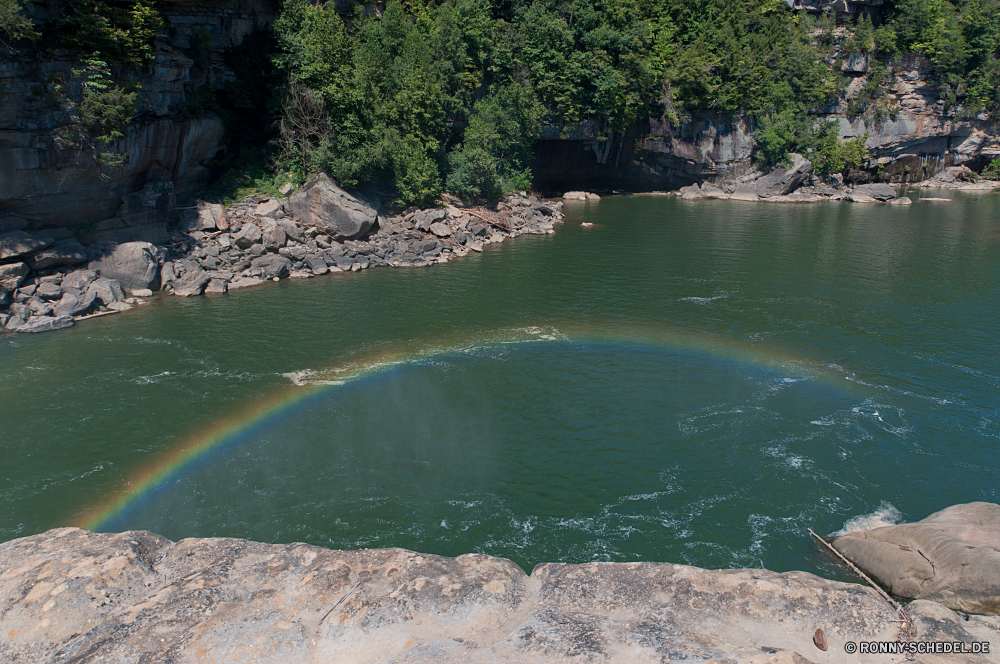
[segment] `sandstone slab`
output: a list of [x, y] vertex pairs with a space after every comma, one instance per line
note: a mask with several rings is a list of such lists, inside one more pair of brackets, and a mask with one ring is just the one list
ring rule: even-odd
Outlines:
[[834, 541], [835, 548], [896, 595], [908, 598], [933, 600], [953, 609], [979, 614], [1000, 614], [1000, 504], [976, 502], [946, 508], [916, 523], [884, 527], [848, 534]]
[[24, 257], [48, 247], [53, 242], [51, 238], [44, 238], [18, 230], [0, 234], [0, 260], [14, 259]]
[[[272, 545], [231, 539], [187, 539], [175, 543], [146, 531], [102, 535], [67, 527], [0, 545], [0, 660], [14, 664], [43, 661], [289, 662], [486, 664], [559, 663], [659, 664], [673, 661], [807, 664], [811, 662], [901, 662], [903, 657], [855, 654], [846, 660], [843, 647], [847, 641], [894, 641], [898, 633], [894, 612], [871, 588], [829, 581], [801, 572], [779, 574], [763, 570], [708, 570], [662, 563], [542, 564], [529, 577], [511, 561], [478, 554], [447, 558], [398, 549], [334, 551], [303, 544]], [[971, 640], [993, 624], [977, 618], [966, 622], [942, 606], [928, 602], [916, 611], [919, 639], [943, 637]], [[909, 661], [988, 662], [982, 657], [942, 660], [918, 658]], [[817, 648], [814, 636], [821, 627], [828, 650]]]

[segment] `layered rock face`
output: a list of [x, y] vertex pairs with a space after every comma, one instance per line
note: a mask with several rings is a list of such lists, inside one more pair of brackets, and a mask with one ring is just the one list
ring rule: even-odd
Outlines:
[[[601, 190], [667, 190], [702, 181], [717, 183], [737, 179], [753, 170], [755, 124], [751, 118], [739, 115], [700, 114], [673, 123], [664, 118], [649, 117], [616, 134], [593, 122], [571, 127], [546, 127], [537, 145], [532, 168], [537, 188], [558, 191], [583, 188]], [[840, 68], [851, 80], [841, 100], [816, 119], [839, 122], [841, 140], [867, 136], [866, 143], [872, 161], [849, 174], [853, 181], [919, 182], [930, 178], [950, 166], [967, 164], [978, 168], [1000, 155], [1000, 125], [985, 118], [961, 118], [961, 109], [947, 108], [939, 93], [939, 86], [931, 64], [924, 56], [908, 56], [892, 63], [893, 75], [884, 104], [893, 111], [881, 119], [848, 113], [849, 102], [867, 83], [871, 63], [867, 57], [844, 57]]]
[[[170, 36], [157, 40], [155, 62], [142, 73], [137, 113], [139, 120], [131, 125], [118, 147], [129, 159], [121, 170], [101, 169], [87, 151], [81, 151], [66, 130], [72, 118], [72, 111], [46, 100], [53, 78], [71, 79], [73, 63], [69, 61], [38, 61], [27, 56], [0, 63], [0, 216], [13, 214], [28, 220], [31, 228], [96, 226], [93, 239], [112, 241], [144, 240], [156, 242], [166, 237], [162, 230], [176, 199], [183, 201], [206, 184], [209, 173], [200, 163], [215, 156], [224, 145], [223, 123], [209, 112], [184, 120], [177, 117], [188, 95], [202, 85], [221, 86], [228, 75], [222, 63], [222, 53], [227, 46], [239, 44], [250, 33], [265, 26], [276, 17], [276, 3], [269, 0], [170, 0], [157, 4]], [[154, 206], [158, 215], [136, 216], [140, 211], [128, 197], [147, 188], [170, 194]], [[206, 35], [211, 47], [206, 56], [211, 63], [207, 73], [188, 55], [196, 45], [205, 44]]]
[[[333, 551], [303, 544], [273, 545], [230, 539], [188, 539], [175, 543], [145, 531], [103, 535], [67, 528], [0, 544], [0, 660], [14, 663], [48, 661], [374, 662], [507, 663], [601, 662], [639, 664], [673, 661], [807, 664], [811, 662], [900, 662], [904, 655], [845, 654], [846, 642], [897, 640], [896, 612], [870, 588], [829, 581], [801, 572], [779, 574], [763, 570], [711, 570], [661, 563], [542, 564], [529, 576], [509, 560], [474, 554], [451, 559], [400, 550]], [[917, 639], [985, 641], [996, 628], [995, 619], [973, 616], [968, 622], [933, 601], [911, 607]], [[997, 662], [996, 655], [948, 657], [916, 655], [909, 662]]]

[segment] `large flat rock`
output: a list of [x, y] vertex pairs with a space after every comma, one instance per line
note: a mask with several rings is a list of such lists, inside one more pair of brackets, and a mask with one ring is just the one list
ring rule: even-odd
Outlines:
[[972, 613], [992, 615], [1000, 614], [1000, 505], [982, 502], [951, 506], [915, 523], [883, 527], [848, 534], [834, 541], [834, 547], [896, 595], [907, 598], [933, 600], [951, 608]]
[[359, 194], [351, 194], [340, 188], [326, 174], [320, 174], [309, 179], [301, 189], [289, 201], [289, 207], [296, 218], [301, 222], [324, 229], [336, 240], [341, 241], [361, 238], [371, 231], [378, 217], [378, 203]]
[[[713, 571], [662, 563], [543, 564], [529, 576], [509, 560], [476, 554], [447, 558], [398, 549], [334, 551], [303, 544], [273, 545], [230, 539], [188, 539], [175, 543], [145, 531], [101, 535], [68, 527], [0, 544], [0, 662], [335, 662], [342, 664], [377, 662], [509, 663], [604, 662], [638, 664], [676, 661], [808, 664], [812, 662], [899, 662], [903, 656], [844, 654], [846, 641], [893, 641], [898, 633], [894, 612], [871, 588], [829, 581], [800, 571], [782, 574], [761, 570]], [[929, 602], [918, 638], [929, 638], [947, 627], [949, 638], [978, 639], [964, 625], [987, 631], [996, 625], [965, 621], [943, 606]], [[918, 657], [909, 661], [995, 662], [981, 657], [923, 660]], [[812, 640], [817, 628], [823, 629], [829, 648], [821, 651]]]

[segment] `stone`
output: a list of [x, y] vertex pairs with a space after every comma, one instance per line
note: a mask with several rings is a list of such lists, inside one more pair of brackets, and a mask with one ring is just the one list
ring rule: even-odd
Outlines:
[[5, 216], [0, 218], [0, 234], [15, 231], [20, 231], [25, 229], [30, 224], [27, 220], [18, 216]]
[[186, 229], [194, 231], [228, 230], [229, 226], [227, 214], [224, 205], [211, 203], [197, 199], [193, 208], [182, 210], [181, 221], [181, 226]]
[[263, 255], [268, 252], [262, 243], [257, 243], [250, 247], [250, 248], [247, 252], [250, 256], [255, 258]]
[[701, 187], [701, 191], [704, 197], [710, 199], [720, 199], [724, 200], [729, 198], [730, 195], [720, 188], [710, 183], [702, 183]]
[[45, 238], [17, 230], [0, 234], [0, 260], [4, 260], [24, 257], [39, 251], [54, 243], [50, 238]]
[[123, 302], [115, 302], [107, 305], [107, 309], [113, 311], [121, 312], [130, 310], [135, 307], [130, 303], [122, 301]]
[[[12, 298], [10, 292], [6, 287], [0, 286], [0, 309], [6, 309], [12, 302]], [[1, 324], [0, 328], [2, 328]]]
[[744, 183], [737, 183], [732, 194], [730, 194], [730, 200], [753, 202], [760, 200], [756, 186], [753, 182]]
[[71, 293], [64, 293], [61, 300], [57, 303], [54, 309], [54, 315], [59, 316], [78, 316], [83, 314], [93, 308], [96, 300], [96, 295], [94, 291], [88, 290], [87, 292], [79, 294]]
[[325, 260], [321, 256], [315, 255], [311, 255], [306, 257], [305, 261], [314, 275], [322, 275], [329, 272], [329, 268]]
[[285, 197], [289, 196], [295, 189], [295, 186], [291, 183], [285, 183], [279, 190], [280, 194]]
[[437, 222], [433, 224], [432, 223], [429, 229], [431, 233], [438, 237], [448, 237], [452, 235], [452, 230], [447, 223], [441, 222]]
[[222, 294], [226, 293], [228, 284], [227, 280], [218, 278], [212, 278], [205, 287], [204, 292], [206, 294]]
[[704, 198], [704, 194], [698, 184], [694, 184], [686, 187], [682, 187], [679, 191], [683, 200], [698, 200]]
[[789, 153], [788, 157], [793, 161], [790, 167], [777, 167], [768, 174], [755, 181], [757, 194], [761, 197], [785, 195], [790, 193], [800, 186], [810, 176], [812, 169], [812, 163], [799, 154]]
[[199, 267], [186, 272], [183, 277], [172, 285], [174, 294], [183, 297], [190, 297], [200, 295], [205, 287], [211, 279], [211, 275]]
[[447, 211], [441, 208], [430, 208], [432, 209], [420, 210], [414, 216], [413, 221], [415, 229], [425, 232], [430, 232], [433, 225], [446, 219], [447, 215]]
[[376, 201], [360, 194], [350, 194], [339, 187], [325, 174], [311, 177], [298, 192], [289, 199], [288, 205], [292, 214], [301, 222], [321, 228], [339, 241], [361, 238], [371, 231], [377, 221], [379, 205]]
[[259, 203], [254, 210], [254, 215], [260, 217], [271, 217], [281, 209], [281, 204], [277, 201], [273, 199], [269, 199], [269, 200]]
[[852, 192], [848, 194], [846, 198], [851, 202], [856, 203], [878, 203], [879, 201], [872, 197], [865, 195]]
[[251, 263], [252, 268], [260, 270], [263, 277], [271, 279], [276, 278], [285, 278], [290, 272], [291, 262], [287, 257], [276, 254], [268, 254], [254, 259]]
[[952, 609], [977, 614], [1000, 615], [1000, 504], [975, 502], [950, 507], [935, 513], [916, 523], [882, 527], [848, 534], [833, 541], [835, 548], [894, 594], [904, 598], [932, 600]]
[[867, 196], [879, 201], [883, 202], [895, 199], [897, 195], [895, 191], [890, 185], [884, 184], [866, 184], [854, 187], [850, 194], [855, 195]]
[[25, 333], [37, 333], [51, 331], [68, 328], [74, 326], [74, 320], [72, 316], [33, 316], [25, 322], [16, 327], [14, 331]]
[[293, 221], [289, 219], [281, 219], [276, 222], [283, 230], [288, 238], [290, 238], [298, 242], [303, 243], [307, 241], [304, 230]]
[[47, 283], [41, 283], [36, 290], [35, 296], [47, 300], [59, 300], [62, 296], [63, 290], [60, 285], [49, 282]]
[[113, 279], [103, 277], [99, 277], [89, 285], [87, 290], [88, 296], [92, 293], [96, 300], [105, 306], [107, 306], [115, 302], [124, 301], [126, 296], [119, 282]]
[[8, 290], [15, 290], [22, 284], [30, 269], [26, 263], [20, 262], [14, 263], [0, 264], [0, 285]]
[[262, 234], [262, 243], [267, 251], [276, 251], [285, 245], [287, 238], [285, 232], [282, 227], [272, 220], [271, 223], [265, 225]]
[[134, 297], [153, 297], [153, 291], [149, 289], [133, 289], [131, 292]]
[[117, 280], [127, 290], [141, 289], [158, 290], [160, 286], [160, 266], [163, 262], [163, 251], [149, 242], [128, 242], [110, 248], [101, 254], [98, 259], [90, 262], [87, 268], [98, 271], [101, 276]]
[[310, 278], [314, 275], [310, 272], [300, 271], [292, 271], [289, 276], [294, 279], [303, 279]]
[[587, 200], [588, 196], [587, 192], [577, 191], [572, 191], [568, 192], [565, 192], [562, 197], [565, 200]]
[[76, 239], [58, 242], [30, 257], [28, 261], [32, 268], [36, 270], [42, 270], [57, 266], [78, 264], [87, 261], [88, 257], [87, 251]]
[[474, 224], [469, 230], [473, 235], [481, 238], [485, 238], [491, 236], [491, 229], [488, 225], [482, 224]]
[[[895, 612], [871, 587], [825, 580], [803, 572], [776, 573], [759, 569], [713, 571], [665, 563], [539, 564], [529, 576], [510, 560], [475, 553], [451, 558], [396, 549], [335, 551], [304, 544], [268, 544], [221, 538], [172, 541], [149, 532], [99, 533], [63, 528], [0, 544], [0, 660], [16, 662], [62, 661], [73, 652], [95, 662], [230, 661], [287, 662], [489, 664], [736, 662], [748, 664], [807, 664], [811, 662], [902, 661], [892, 657], [843, 658], [846, 642], [895, 641], [900, 633]], [[911, 611], [916, 628], [911, 640], [968, 641], [995, 628], [992, 620], [974, 616], [965, 621], [938, 604], [920, 601]], [[817, 647], [816, 629], [822, 628], [828, 654]], [[913, 661], [924, 664], [945, 660], [918, 656]], [[984, 657], [946, 660], [980, 664]]]
[[229, 291], [255, 286], [262, 284], [265, 282], [261, 279], [250, 277], [241, 277], [229, 282], [227, 286]]
[[262, 231], [256, 224], [248, 223], [243, 225], [239, 231], [233, 237], [234, 244], [241, 249], [245, 250], [249, 248], [260, 241], [262, 237]]
[[64, 276], [61, 285], [65, 288], [70, 288], [82, 291], [86, 290], [89, 285], [97, 279], [99, 275], [93, 270], [86, 269], [82, 270], [77, 270]]
[[903, 196], [889, 201], [889, 205], [898, 205], [903, 206], [912, 205], [912, 201], [909, 197]]

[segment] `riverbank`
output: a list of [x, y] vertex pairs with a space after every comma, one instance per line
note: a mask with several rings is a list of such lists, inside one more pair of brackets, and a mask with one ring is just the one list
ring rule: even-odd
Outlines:
[[449, 197], [441, 207], [386, 214], [378, 203], [342, 191], [326, 178], [315, 178], [289, 198], [250, 197], [231, 207], [199, 201], [181, 210], [180, 224], [169, 231], [163, 226], [164, 243], [96, 241], [86, 247], [65, 228], [44, 237], [24, 232], [23, 220], [11, 217], [1, 218], [0, 237], [0, 270], [0, 327], [6, 332], [40, 332], [66, 328], [95, 316], [108, 315], [145, 305], [156, 291], [182, 296], [215, 295], [289, 278], [302, 279], [387, 266], [398, 268], [434, 266], [483, 250], [483, 246], [527, 234], [551, 234], [563, 219], [562, 202], [541, 200], [531, 194], [512, 194], [491, 206], [455, 207], [462, 202]]
[[[7, 662], [126, 660], [301, 662], [601, 662], [634, 664], [675, 661], [805, 664], [812, 662], [958, 662], [977, 664], [1000, 661], [995, 642], [985, 655], [977, 645], [994, 640], [1000, 623], [995, 616], [961, 615], [933, 601], [919, 600], [907, 605], [904, 625], [897, 611], [872, 587], [830, 581], [804, 572], [775, 573], [764, 569], [716, 570], [654, 562], [537, 565], [529, 576], [510, 560], [477, 554], [448, 558], [398, 549], [335, 551], [304, 544], [268, 544], [235, 539], [187, 539], [176, 542], [142, 530], [107, 535], [66, 527], [0, 545], [0, 653]], [[872, 642], [908, 645], [934, 641], [980, 651], [975, 654], [865, 653]]]

